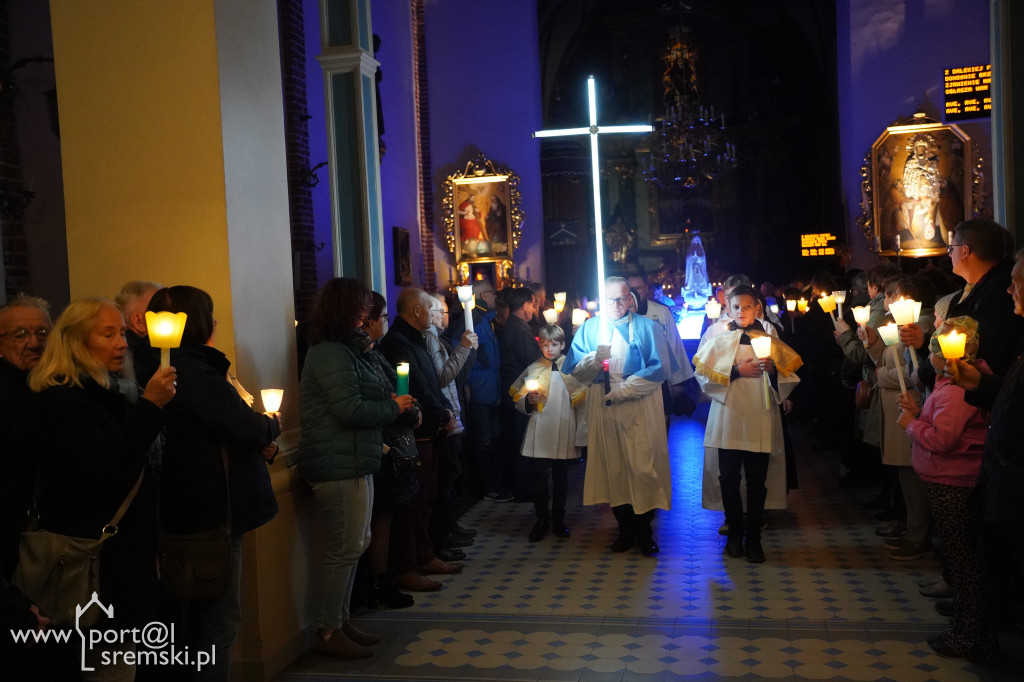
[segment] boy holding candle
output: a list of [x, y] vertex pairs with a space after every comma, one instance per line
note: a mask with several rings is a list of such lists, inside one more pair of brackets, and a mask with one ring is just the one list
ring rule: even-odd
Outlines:
[[[529, 416], [529, 420], [520, 453], [532, 464], [533, 499], [537, 520], [529, 535], [530, 542], [537, 542], [551, 530], [559, 538], [569, 537], [570, 532], [564, 523], [567, 492], [567, 475], [568, 465], [579, 458], [576, 439], [577, 433], [577, 421], [575, 409], [585, 398], [585, 387], [572, 376], [561, 374], [560, 368], [564, 361], [565, 338], [563, 330], [555, 324], [546, 324], [538, 332], [542, 358], [528, 366], [513, 384], [510, 391], [518, 411]], [[548, 507], [548, 471], [552, 480], [551, 507]]]
[[[899, 421], [912, 442], [912, 461], [914, 470], [923, 480], [931, 510], [940, 534], [954, 592], [954, 613], [949, 628], [938, 638], [929, 639], [929, 644], [941, 655], [984, 660], [991, 659], [998, 652], [998, 640], [990, 625], [983, 586], [985, 582], [978, 545], [976, 518], [968, 499], [978, 480], [988, 426], [987, 413], [965, 402], [965, 391], [945, 375], [946, 361], [970, 363], [982, 373], [991, 373], [983, 360], [976, 360], [978, 345], [978, 322], [969, 317], [963, 316], [948, 320], [930, 342], [930, 362], [937, 375], [934, 388], [921, 409], [906, 395], [900, 397], [901, 415]], [[958, 332], [963, 347], [952, 349], [946, 334]]]
[[[785, 400], [798, 381], [795, 372], [802, 364], [800, 356], [779, 339], [771, 326], [766, 330], [758, 320], [762, 313], [760, 299], [752, 286], [738, 286], [730, 292], [728, 300], [732, 319], [727, 326], [715, 325], [718, 332], [703, 342], [694, 358], [696, 378], [712, 402], [705, 434], [705, 508], [716, 508], [713, 483], [709, 483], [709, 464], [717, 460], [721, 499], [728, 527], [728, 538], [725, 550], [730, 557], [746, 557], [752, 564], [766, 561], [760, 540], [764, 508], [785, 508], [786, 489], [783, 434], [780, 414], [775, 405]], [[751, 344], [752, 338], [771, 337], [769, 357], [763, 360], [757, 359]], [[769, 398], [772, 404], [766, 408], [762, 376], [766, 371], [771, 379]], [[746, 530], [744, 526], [741, 482], [746, 479]]]

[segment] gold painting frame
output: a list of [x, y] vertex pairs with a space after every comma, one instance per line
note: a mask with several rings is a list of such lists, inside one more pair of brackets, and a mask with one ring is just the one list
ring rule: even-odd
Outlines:
[[497, 168], [493, 162], [481, 154], [468, 163], [463, 171], [449, 175], [444, 184], [443, 217], [447, 247], [453, 255], [461, 283], [466, 283], [471, 263], [495, 263], [495, 271], [499, 280], [491, 283], [497, 288], [507, 285], [514, 279], [514, 252], [520, 242], [523, 217], [518, 175], [510, 170]]
[[889, 126], [874, 142], [862, 166], [862, 195], [860, 225], [872, 251], [882, 256], [925, 257], [945, 255], [950, 233], [958, 223], [973, 217], [976, 207], [976, 193], [979, 188], [980, 161], [975, 161], [972, 139], [956, 125], [923, 121], [919, 116], [914, 124]]

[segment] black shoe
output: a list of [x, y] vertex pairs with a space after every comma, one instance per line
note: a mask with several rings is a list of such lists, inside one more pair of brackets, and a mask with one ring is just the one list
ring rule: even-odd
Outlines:
[[725, 546], [725, 552], [729, 557], [736, 558], [744, 557], [744, 551], [742, 537], [740, 536], [736, 536], [734, 537], [729, 537]]
[[411, 607], [414, 603], [414, 598], [410, 595], [399, 591], [390, 578], [382, 577], [374, 580], [367, 595], [366, 604], [368, 608], [375, 609], [389, 608], [396, 609]]
[[530, 532], [528, 537], [530, 542], [537, 542], [547, 535], [547, 534], [550, 529], [550, 522], [546, 519], [538, 519]]
[[443, 543], [446, 546], [450, 548], [461, 548], [470, 546], [474, 544], [474, 538], [463, 535], [458, 535], [454, 533], [450, 533], [445, 539]]
[[940, 636], [928, 638], [927, 642], [930, 648], [938, 655], [945, 658], [966, 658], [962, 655], [953, 650], [940, 634]]
[[470, 537], [474, 537], [478, 534], [476, 529], [462, 527], [459, 523], [453, 523], [451, 529], [451, 533], [456, 534], [465, 535]]
[[465, 552], [459, 549], [444, 547], [435, 547], [434, 555], [445, 562], [461, 561], [466, 557]]
[[749, 562], [754, 563], [763, 563], [766, 559], [761, 543], [759, 539], [747, 539], [745, 547], [745, 553]]
[[638, 545], [641, 552], [644, 556], [654, 556], [660, 552], [660, 548], [656, 541], [652, 536], [644, 539], [638, 539]]
[[566, 538], [570, 537], [570, 531], [563, 521], [553, 521], [552, 526], [552, 533], [557, 537], [562, 538]]
[[621, 532], [611, 546], [611, 551], [614, 552], [619, 553], [627, 551], [635, 545], [635, 538], [633, 534], [622, 534]]
[[935, 602], [934, 606], [936, 611], [941, 615], [945, 617], [953, 617], [955, 608], [953, 600], [946, 599]]

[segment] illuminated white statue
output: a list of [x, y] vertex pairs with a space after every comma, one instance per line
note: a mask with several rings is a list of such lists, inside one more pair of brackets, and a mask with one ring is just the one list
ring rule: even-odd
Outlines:
[[690, 243], [686, 259], [686, 279], [682, 294], [684, 301], [692, 308], [702, 308], [712, 293], [712, 288], [708, 280], [705, 252], [699, 235], [695, 234]]

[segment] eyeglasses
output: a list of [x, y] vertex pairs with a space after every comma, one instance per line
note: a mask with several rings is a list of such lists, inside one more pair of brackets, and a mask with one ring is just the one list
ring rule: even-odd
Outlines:
[[629, 297], [621, 297], [617, 298], [606, 298], [606, 304], [610, 306], [626, 306], [629, 300]]
[[958, 244], [950, 243], [947, 247], [947, 255], [951, 255], [953, 248], [962, 246], [966, 245], [962, 243]]
[[35, 330], [31, 330], [21, 327], [19, 327], [10, 332], [0, 334], [0, 337], [5, 336], [10, 336], [15, 342], [23, 342], [27, 339], [29, 335], [33, 335], [38, 341], [45, 341], [52, 329], [47, 327], [41, 327]]

